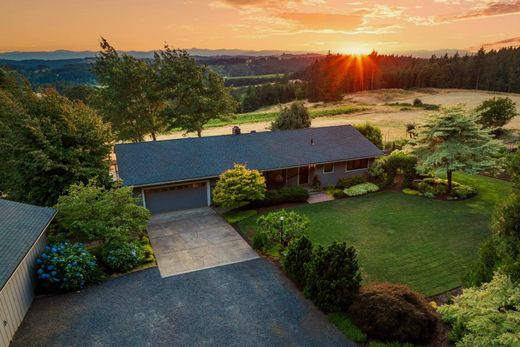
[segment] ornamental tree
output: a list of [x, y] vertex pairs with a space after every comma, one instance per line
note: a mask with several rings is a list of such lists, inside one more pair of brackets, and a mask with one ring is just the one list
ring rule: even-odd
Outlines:
[[443, 110], [420, 126], [417, 139], [413, 141], [410, 148], [414, 155], [419, 158], [418, 170], [422, 171], [445, 170], [448, 181], [447, 194], [451, 193], [453, 172], [460, 171], [471, 173], [477, 173], [487, 170], [497, 168], [503, 146], [497, 141], [492, 138], [486, 130], [482, 130], [475, 117], [467, 113], [460, 108], [455, 107]]
[[502, 98], [500, 97], [496, 98], [495, 97], [484, 101], [476, 108], [477, 120], [484, 128], [500, 128], [507, 124], [509, 121], [517, 115], [516, 105], [509, 97]]
[[251, 202], [257, 200], [261, 200], [265, 197], [266, 187], [266, 181], [264, 176], [257, 170], [248, 170], [245, 165], [235, 164], [233, 168], [228, 170], [221, 174], [213, 192], [213, 201], [217, 206], [228, 207], [238, 207], [246, 205]]

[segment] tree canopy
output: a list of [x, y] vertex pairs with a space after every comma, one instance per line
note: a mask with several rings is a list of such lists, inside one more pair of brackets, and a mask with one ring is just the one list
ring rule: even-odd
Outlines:
[[59, 212], [56, 218], [59, 234], [66, 236], [66, 238], [84, 242], [88, 241], [99, 240], [106, 244], [114, 242], [118, 243], [134, 239], [144, 231], [147, 225], [150, 213], [146, 208], [139, 206], [133, 195], [131, 187], [123, 187], [116, 185], [109, 189], [97, 185], [96, 180], [91, 180], [86, 184], [80, 183], [71, 185], [66, 194], [60, 197], [55, 207]]
[[158, 133], [164, 131], [166, 127], [166, 120], [163, 112], [166, 104], [161, 94], [161, 90], [156, 78], [155, 67], [142, 60], [126, 54], [119, 54], [103, 37], [100, 44], [101, 50], [93, 66], [97, 79], [101, 87], [97, 89], [96, 107], [107, 121], [111, 123], [119, 140], [136, 142], [144, 140], [145, 136], [149, 135], [155, 140]]
[[417, 139], [412, 142], [411, 150], [415, 156], [419, 158], [418, 169], [422, 171], [445, 170], [448, 181], [448, 193], [451, 193], [452, 181], [452, 173], [456, 170], [471, 173], [478, 173], [483, 171], [497, 168], [503, 147], [500, 142], [493, 140], [487, 131], [481, 129], [474, 116], [469, 114], [460, 108], [449, 108], [443, 110], [420, 126]]
[[371, 124], [367, 122], [367, 123], [360, 125], [355, 125], [355, 128], [364, 136], [376, 146], [380, 149], [383, 149], [383, 138], [381, 130], [378, 127]]
[[200, 137], [204, 126], [212, 119], [226, 119], [232, 117], [237, 104], [224, 84], [223, 78], [216, 72], [204, 65], [200, 65], [184, 50], [165, 47], [155, 53], [153, 61], [150, 62], [117, 52], [106, 40], [102, 38], [100, 51], [93, 68], [102, 87], [98, 89], [97, 106], [104, 117], [111, 122], [120, 140], [143, 141], [148, 134], [154, 141], [158, 134], [167, 130], [180, 129], [189, 132], [196, 132]]
[[228, 170], [221, 174], [213, 192], [213, 201], [218, 205], [224, 207], [239, 207], [256, 200], [261, 200], [265, 197], [266, 183], [264, 176], [257, 170], [248, 170], [245, 165], [235, 164], [233, 168]]
[[271, 127], [272, 130], [285, 130], [307, 128], [311, 127], [311, 117], [308, 111], [303, 102], [294, 102], [288, 107], [283, 107], [280, 112], [277, 118], [272, 122]]
[[50, 206], [55, 204], [59, 196], [65, 192], [72, 183], [85, 182], [96, 176], [101, 184], [107, 184], [111, 181], [109, 175], [109, 156], [111, 152], [112, 134], [109, 125], [105, 124], [94, 111], [80, 102], [72, 102], [51, 89], [47, 89], [38, 94], [34, 93], [28, 85], [18, 83], [15, 77], [0, 69], [0, 169], [1, 189], [10, 199], [39, 205]]
[[500, 128], [507, 124], [509, 121], [517, 115], [516, 105], [509, 97], [503, 98], [499, 97], [497, 98], [493, 97], [493, 98], [482, 102], [476, 109], [477, 117], [477, 121], [485, 128]]

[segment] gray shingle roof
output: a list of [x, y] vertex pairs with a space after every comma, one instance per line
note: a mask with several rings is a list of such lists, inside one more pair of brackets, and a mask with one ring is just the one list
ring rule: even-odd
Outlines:
[[[237, 163], [246, 164], [248, 168], [266, 170], [353, 159], [379, 156], [384, 153], [374, 145], [350, 125], [336, 126], [283, 131], [251, 133], [238, 135], [229, 135], [123, 144], [115, 145], [119, 174], [125, 185], [141, 186], [212, 177], [217, 176]], [[311, 138], [315, 144], [311, 146]]]
[[4, 286], [21, 261], [53, 218], [56, 212], [55, 209], [36, 206], [0, 199], [0, 290]]

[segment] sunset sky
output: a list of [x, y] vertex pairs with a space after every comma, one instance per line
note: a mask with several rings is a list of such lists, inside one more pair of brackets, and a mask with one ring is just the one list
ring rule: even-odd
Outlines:
[[366, 52], [374, 49], [380, 52], [393, 52], [411, 50], [429, 50], [449, 48], [464, 49], [477, 49], [482, 45], [520, 45], [520, 1], [456, 0], [380, 0], [376, 1], [332, 0], [87, 0], [0, 0], [0, 51], [32, 51], [64, 49], [73, 50], [97, 50], [99, 36], [104, 36], [117, 48], [123, 50], [151, 50], [161, 48], [166, 41], [171, 47], [220, 49], [233, 48], [252, 50], [273, 49], [291, 51], [303, 51]]

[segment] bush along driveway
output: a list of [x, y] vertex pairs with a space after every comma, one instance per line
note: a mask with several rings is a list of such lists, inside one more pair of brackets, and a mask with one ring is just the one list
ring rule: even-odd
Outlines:
[[132, 273], [76, 293], [40, 297], [36, 299], [13, 341], [12, 346], [203, 346], [356, 346], [345, 338], [341, 332], [327, 321], [326, 317], [301, 295], [295, 286], [270, 262], [263, 258], [162, 279], [157, 268]]

